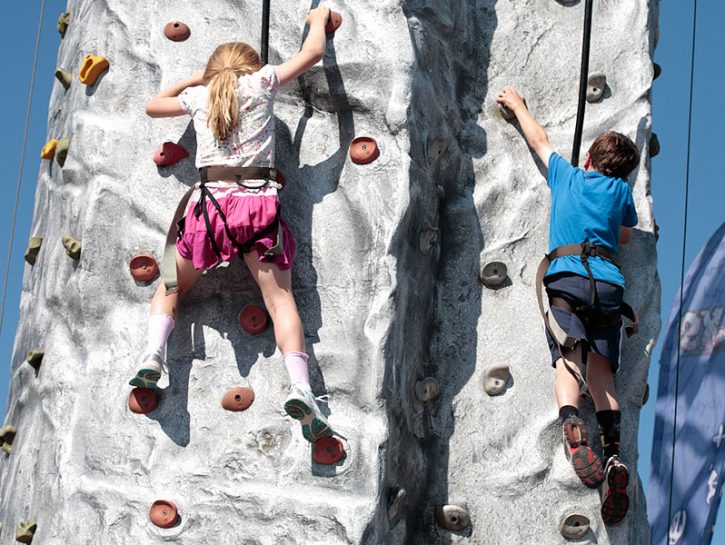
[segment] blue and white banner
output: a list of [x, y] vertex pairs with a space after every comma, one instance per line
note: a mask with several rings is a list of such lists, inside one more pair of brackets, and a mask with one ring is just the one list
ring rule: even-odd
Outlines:
[[[660, 373], [652, 454], [652, 466], [648, 498], [648, 516], [652, 531], [651, 545], [709, 545], [722, 493], [725, 464], [725, 324], [724, 320], [725, 298], [725, 223], [723, 223], [696, 258], [684, 279], [683, 300], [680, 306], [679, 294], [673, 305], [668, 322], [660, 363]], [[678, 392], [675, 423], [675, 397], [676, 387]], [[679, 382], [677, 372], [679, 340]]]

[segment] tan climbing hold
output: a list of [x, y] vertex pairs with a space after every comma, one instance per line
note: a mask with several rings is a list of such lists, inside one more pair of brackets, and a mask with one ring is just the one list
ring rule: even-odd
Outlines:
[[226, 392], [222, 399], [222, 407], [226, 410], [234, 412], [244, 411], [250, 407], [254, 401], [255, 397], [254, 392], [251, 388], [245, 387], [236, 387]]
[[432, 377], [428, 377], [416, 383], [415, 388], [416, 397], [419, 401], [424, 402], [430, 401], [434, 399], [438, 396], [440, 390], [438, 381]]
[[419, 236], [419, 250], [421, 254], [425, 256], [429, 255], [434, 247], [438, 241], [439, 237], [439, 230], [435, 228], [429, 228], [421, 232]]
[[72, 80], [72, 74], [68, 71], [61, 68], [57, 68], [55, 72], [55, 77], [61, 84], [66, 91], [70, 88]]
[[108, 69], [110, 65], [109, 61], [105, 57], [89, 54], [83, 59], [79, 76], [79, 80], [84, 84], [90, 86], [94, 85], [102, 73]]
[[77, 261], [80, 257], [82, 248], [81, 242], [76, 239], [70, 235], [66, 235], [62, 237], [62, 243], [66, 251], [67, 255]]
[[60, 14], [60, 15], [57, 21], [56, 27], [61, 36], [62, 40], [65, 36], [70, 23], [70, 12], [64, 12]]
[[487, 368], [484, 378], [483, 387], [485, 392], [490, 396], [497, 396], [504, 392], [511, 376], [509, 366], [504, 364], [494, 364]]
[[131, 259], [129, 264], [130, 272], [134, 279], [141, 282], [147, 282], [155, 278], [159, 272], [159, 268], [154, 256], [147, 254], [139, 254]]
[[28, 351], [26, 355], [26, 360], [30, 366], [34, 368], [37, 371], [40, 367], [42, 363], [44, 356], [44, 350], [40, 349], [33, 349]]
[[507, 278], [507, 267], [504, 262], [494, 261], [488, 263], [481, 269], [479, 277], [484, 286], [491, 288], [499, 286], [503, 284]]
[[41, 159], [51, 160], [55, 157], [58, 140], [56, 139], [50, 139], [44, 146], [41, 151]]
[[470, 524], [470, 517], [466, 509], [462, 507], [454, 505], [445, 505], [436, 509], [435, 516], [437, 523], [444, 528], [454, 532], [459, 532], [467, 528]]
[[13, 443], [17, 432], [17, 428], [13, 426], [9, 425], [4, 425], [0, 430], [0, 448], [8, 454], [12, 452]]
[[499, 104], [499, 112], [500, 114], [505, 120], [510, 121], [516, 118], [516, 116], [514, 112], [505, 105], [503, 104]]
[[607, 84], [607, 80], [606, 75], [602, 72], [594, 72], [588, 75], [586, 98], [587, 102], [592, 103], [600, 101], [604, 94]]
[[67, 138], [62, 138], [57, 141], [55, 148], [55, 159], [62, 169], [63, 165], [64, 166], [67, 156], [70, 144], [70, 140]]
[[35, 533], [37, 529], [37, 523], [35, 518], [31, 517], [26, 520], [19, 522], [16, 528], [16, 541], [27, 544], [32, 543], [33, 538]]
[[429, 144], [427, 152], [427, 157], [429, 166], [435, 165], [446, 150], [448, 146], [447, 140], [440, 138], [436, 138]]
[[391, 526], [395, 524], [401, 517], [407, 495], [406, 489], [396, 489], [394, 488], [389, 491], [388, 498], [388, 505], [387, 514], [388, 520]]
[[153, 503], [149, 513], [149, 517], [153, 524], [161, 528], [169, 528], [175, 525], [178, 519], [178, 512], [174, 503], [167, 500], [158, 500]]
[[560, 532], [566, 539], [570, 540], [581, 539], [586, 535], [590, 527], [590, 520], [585, 515], [577, 513], [573, 513], [564, 517], [560, 523]]
[[25, 252], [24, 257], [25, 261], [32, 266], [36, 263], [39, 252], [42, 246], [43, 239], [40, 237], [31, 237], [31, 238]]

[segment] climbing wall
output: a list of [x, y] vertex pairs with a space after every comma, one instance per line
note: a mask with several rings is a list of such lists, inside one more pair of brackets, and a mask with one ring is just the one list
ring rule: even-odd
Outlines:
[[[41, 162], [32, 230], [35, 264], [26, 266], [6, 423], [18, 429], [8, 453], [0, 456], [0, 545], [14, 543], [14, 530], [37, 543], [317, 544], [564, 544], [559, 524], [570, 514], [582, 515], [578, 543], [624, 544], [648, 542], [645, 502], [636, 474], [638, 418], [652, 343], [658, 331], [659, 296], [649, 178], [651, 55], [656, 39], [657, 2], [595, 1], [591, 69], [607, 75], [604, 98], [588, 105], [584, 149], [599, 132], [612, 128], [632, 136], [643, 150], [643, 161], [632, 180], [640, 222], [621, 256], [630, 300], [642, 317], [641, 334], [626, 341], [617, 387], [624, 410], [623, 457], [633, 470], [631, 513], [620, 526], [604, 527], [599, 516], [599, 494], [580, 485], [563, 456], [547, 350], [533, 294], [533, 273], [547, 243], [548, 197], [543, 167], [532, 157], [515, 125], [503, 119], [493, 98], [505, 84], [517, 85], [561, 152], [569, 156], [575, 118], [584, 2], [547, 0], [423, 0], [330, 2], [344, 23], [329, 39], [324, 61], [278, 95], [277, 162], [288, 182], [281, 201], [300, 248], [293, 276], [310, 355], [314, 391], [331, 395], [325, 408], [347, 454], [334, 464], [316, 462], [296, 423], [283, 414], [287, 378], [270, 329], [253, 337], [238, 327], [242, 307], [262, 303], [259, 292], [239, 263], [207, 273], [183, 302], [169, 349], [170, 376], [161, 380], [158, 407], [145, 415], [129, 411], [127, 382], [144, 347], [148, 304], [160, 279], [136, 280], [128, 271], [131, 259], [145, 253], [160, 258], [170, 216], [185, 188], [195, 182], [195, 135], [188, 118], [152, 120], [144, 115], [145, 102], [160, 89], [202, 67], [221, 41], [260, 42], [261, 2], [213, 0], [203, 2], [76, 0], [69, 2], [69, 25], [59, 49], [61, 72], [49, 105], [48, 140], [57, 139], [56, 158]], [[272, 0], [270, 63], [287, 59], [300, 47], [308, 3]], [[235, 385], [252, 388], [255, 402], [244, 412], [223, 410], [222, 395]], [[354, 164], [347, 154], [354, 137], [373, 137], [380, 155], [368, 164]], [[151, 524], [148, 511], [157, 499], [171, 502], [179, 514], [168, 529]], [[152, 156], [166, 141], [180, 144], [191, 156], [169, 166], [156, 166]], [[192, 31], [187, 40], [173, 41], [162, 30], [171, 21], [182, 21]]]

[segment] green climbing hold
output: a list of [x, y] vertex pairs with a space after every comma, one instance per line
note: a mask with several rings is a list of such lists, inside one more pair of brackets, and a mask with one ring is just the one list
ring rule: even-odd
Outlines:
[[660, 152], [660, 145], [657, 134], [653, 132], [650, 138], [649, 147], [650, 157], [656, 157]]
[[32, 542], [35, 532], [37, 528], [37, 522], [35, 518], [31, 517], [26, 520], [19, 522], [16, 528], [16, 541], [28, 544]]
[[70, 141], [67, 137], [59, 139], [55, 148], [55, 159], [62, 169], [64, 165], [67, 157]]
[[81, 247], [81, 242], [76, 239], [70, 235], [66, 235], [62, 237], [62, 243], [66, 250], [67, 255], [77, 261], [80, 258], [82, 246]]
[[34, 368], [37, 372], [41, 366], [44, 355], [44, 350], [40, 349], [34, 349], [27, 352], [26, 356], [26, 360], [30, 366]]
[[33, 266], [36, 262], [43, 240], [41, 237], [32, 237], [30, 240], [24, 256], [26, 262]]
[[17, 433], [17, 428], [13, 426], [9, 425], [4, 425], [0, 430], [0, 447], [8, 454], [12, 452], [12, 448], [15, 437]]
[[61, 36], [61, 38], [64, 38], [70, 23], [70, 12], [64, 12], [60, 14], [57, 23], [57, 29]]
[[72, 79], [72, 74], [68, 71], [61, 68], [57, 68], [55, 72], [55, 76], [57, 80], [61, 83], [67, 91], [70, 87]]

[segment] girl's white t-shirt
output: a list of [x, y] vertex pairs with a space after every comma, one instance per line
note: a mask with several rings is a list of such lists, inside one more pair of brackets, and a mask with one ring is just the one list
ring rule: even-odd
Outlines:
[[275, 66], [267, 65], [256, 72], [242, 76], [238, 79], [237, 92], [240, 114], [238, 123], [225, 140], [217, 141], [207, 125], [207, 111], [208, 95], [206, 86], [190, 87], [181, 92], [178, 97], [182, 106], [192, 117], [197, 139], [197, 150], [195, 163], [197, 168], [214, 165], [227, 166], [251, 166], [274, 167], [275, 127], [273, 108], [274, 99], [279, 87], [279, 80]]

